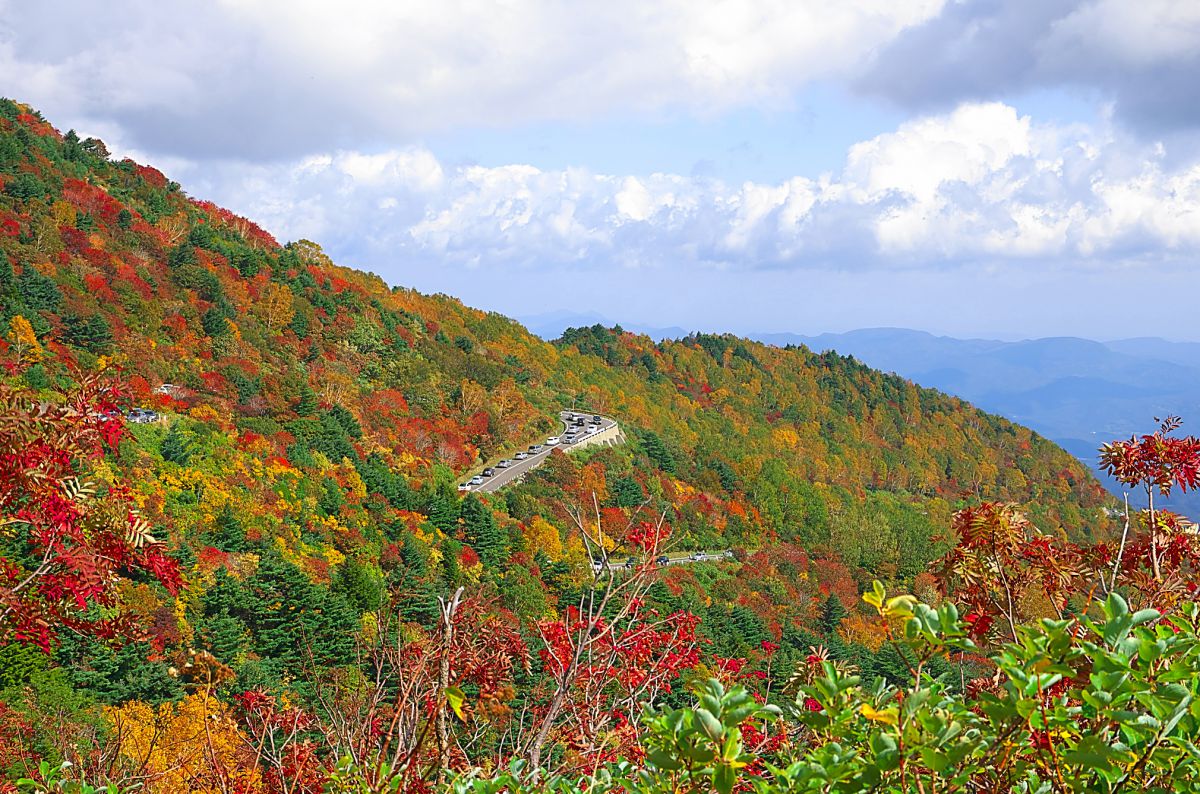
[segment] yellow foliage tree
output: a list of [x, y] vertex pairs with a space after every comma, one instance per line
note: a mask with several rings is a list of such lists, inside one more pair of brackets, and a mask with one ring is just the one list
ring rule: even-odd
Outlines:
[[66, 226], [75, 227], [77, 216], [76, 210], [70, 203], [60, 200], [56, 200], [51, 207], [51, 213], [55, 223], [59, 226]]
[[10, 330], [6, 337], [10, 345], [18, 364], [28, 362], [36, 362], [42, 359], [44, 352], [29, 321], [21, 315], [15, 315], [10, 321]]
[[203, 689], [188, 696], [178, 703], [165, 703], [156, 708], [136, 700], [105, 711], [120, 742], [119, 751], [122, 760], [145, 784], [144, 791], [154, 794], [217, 794], [228, 791], [261, 792], [263, 787], [257, 768], [247, 756], [247, 745], [240, 736], [227, 707]]
[[529, 549], [533, 552], [542, 551], [551, 561], [558, 561], [563, 556], [563, 546], [558, 528], [548, 522], [540, 516], [534, 516], [526, 526], [526, 539]]
[[289, 324], [294, 318], [293, 294], [290, 288], [285, 285], [272, 282], [265, 287], [258, 305], [258, 312], [268, 331], [273, 332]]

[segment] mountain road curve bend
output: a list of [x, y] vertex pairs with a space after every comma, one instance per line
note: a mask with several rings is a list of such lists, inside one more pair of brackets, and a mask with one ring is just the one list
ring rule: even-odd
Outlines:
[[[488, 464], [484, 471], [493, 470], [493, 474], [489, 476], [478, 475], [474, 478], [483, 480], [475, 484], [469, 481], [459, 486], [461, 490], [483, 493], [490, 493], [519, 480], [530, 471], [543, 463], [557, 447], [567, 452], [601, 444], [610, 445], [625, 443], [625, 436], [616, 420], [601, 415], [568, 410], [559, 413], [559, 419], [563, 426], [562, 432], [539, 444], [530, 446], [523, 459], [509, 458]], [[552, 439], [556, 439], [555, 444], [547, 443]]]

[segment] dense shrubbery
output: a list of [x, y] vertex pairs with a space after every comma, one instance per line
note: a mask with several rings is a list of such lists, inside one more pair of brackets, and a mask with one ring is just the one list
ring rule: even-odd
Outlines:
[[[769, 703], [743, 686], [709, 679], [692, 684], [693, 703], [679, 708], [648, 708], [640, 718], [640, 750], [638, 758], [597, 763], [587, 775], [536, 773], [526, 760], [515, 760], [502, 770], [469, 769], [441, 782], [436, 770], [412, 770], [407, 761], [361, 764], [344, 755], [320, 780], [323, 792], [353, 794], [388, 791], [433, 790], [477, 794], [532, 792], [729, 792], [934, 791], [1113, 792], [1124, 790], [1194, 790], [1200, 783], [1198, 756], [1193, 742], [1200, 729], [1200, 606], [1188, 603], [1166, 617], [1152, 608], [1133, 612], [1118, 593], [1106, 599], [1097, 619], [1043, 620], [1018, 628], [1017, 641], [1000, 645], [990, 656], [995, 672], [979, 692], [962, 686], [962, 658], [980, 653], [952, 603], [933, 608], [906, 597], [874, 600], [882, 617], [897, 628], [889, 639], [908, 663], [911, 673], [902, 683], [867, 682], [842, 665], [814, 656]], [[297, 766], [281, 768], [291, 778], [280, 790], [307, 791], [301, 754], [293, 754]], [[56, 773], [46, 764], [35, 778], [19, 784], [23, 790], [55, 790]], [[931, 675], [933, 660], [952, 660], [942, 675]], [[461, 694], [455, 694], [449, 706], [461, 711]], [[281, 719], [273, 710], [263, 723], [277, 724]], [[296, 721], [284, 716], [282, 734]]]
[[996, 673], [983, 692], [965, 693], [955, 668], [933, 677], [930, 662], [979, 653], [952, 603], [935, 608], [902, 597], [882, 604], [881, 614], [901, 627], [891, 640], [911, 666], [911, 676], [900, 685], [867, 681], [829, 661], [815, 659], [792, 695], [765, 706], [742, 687], [728, 688], [711, 679], [695, 687], [696, 705], [649, 712], [643, 717], [645, 762], [609, 765], [588, 779], [555, 777], [537, 781], [520, 761], [501, 776], [469, 772], [451, 783], [454, 792], [552, 791], [721, 792], [939, 791], [1112, 792], [1123, 790], [1193, 790], [1200, 785], [1200, 766], [1193, 742], [1200, 728], [1200, 637], [1200, 607], [1189, 603], [1168, 617], [1150, 608], [1132, 613], [1124, 598], [1110, 594], [1098, 619], [1042, 620], [1019, 628], [1017, 642], [1005, 643], [990, 656]]

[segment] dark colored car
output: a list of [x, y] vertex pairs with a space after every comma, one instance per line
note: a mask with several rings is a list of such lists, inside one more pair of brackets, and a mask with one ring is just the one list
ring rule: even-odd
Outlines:
[[592, 423], [597, 424], [601, 424], [602, 420], [601, 416], [597, 415], [593, 415], [591, 419]]
[[625, 569], [632, 569], [636, 566], [638, 561], [636, 557], [631, 556], [626, 560], [625, 565]]
[[670, 561], [668, 555], [661, 555], [655, 559], [655, 563], [660, 566], [669, 564]]
[[494, 476], [496, 472], [494, 468], [489, 467], [484, 469], [482, 473], [483, 476], [488, 477]]

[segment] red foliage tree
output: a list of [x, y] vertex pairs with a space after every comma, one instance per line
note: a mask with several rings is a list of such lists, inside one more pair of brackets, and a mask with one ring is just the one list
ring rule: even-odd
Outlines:
[[1179, 417], [1170, 416], [1161, 422], [1159, 430], [1152, 434], [1103, 445], [1100, 450], [1100, 466], [1118, 481], [1130, 487], [1140, 487], [1145, 492], [1148, 502], [1146, 518], [1149, 530], [1150, 557], [1154, 578], [1162, 580], [1161, 537], [1164, 531], [1170, 532], [1171, 518], [1163, 525], [1154, 502], [1155, 492], [1166, 498], [1177, 485], [1184, 492], [1196, 488], [1200, 477], [1200, 440], [1193, 436], [1173, 437], [1169, 435], [1183, 424]]
[[0, 528], [17, 541], [7, 546], [22, 550], [0, 558], [0, 641], [30, 642], [48, 651], [58, 632], [64, 628], [102, 638], [139, 635], [140, 629], [125, 614], [103, 617], [89, 609], [93, 605], [117, 607], [117, 583], [126, 573], [147, 572], [173, 593], [181, 586], [177, 565], [135, 511], [128, 493], [118, 486], [105, 491], [85, 479], [87, 462], [100, 457], [121, 438], [123, 428], [115, 413], [116, 391], [94, 377], [86, 377], [58, 403], [36, 402], [20, 390], [0, 385]]

